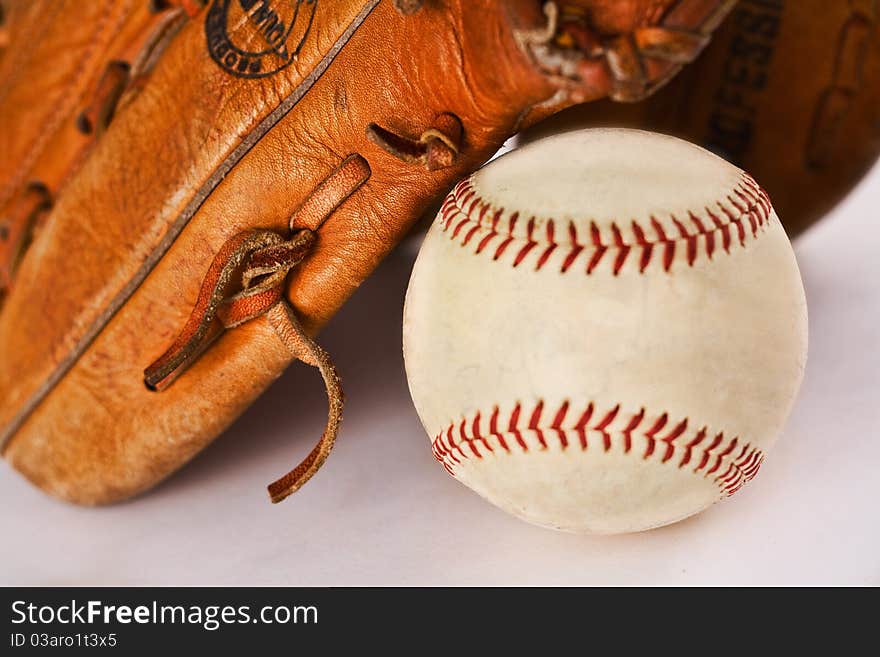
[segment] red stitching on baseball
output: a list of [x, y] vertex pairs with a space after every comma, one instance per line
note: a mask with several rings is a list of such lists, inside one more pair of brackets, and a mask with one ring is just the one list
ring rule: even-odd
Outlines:
[[591, 402], [584, 411], [575, 427], [575, 429], [578, 433], [582, 449], [586, 450], [588, 446], [586, 431], [589, 420], [591, 419], [594, 408]]
[[[743, 173], [737, 186], [711, 207], [707, 206], [700, 211], [687, 210], [681, 215], [669, 215], [666, 225], [654, 215], [645, 223], [632, 218], [630, 225], [632, 237], [628, 236], [617, 222], [611, 222], [605, 236], [594, 220], [589, 223], [589, 239], [584, 240], [575, 222], [570, 220], [564, 224], [552, 218], [529, 217], [523, 234], [516, 233], [520, 213], [514, 212], [505, 219], [506, 208], [492, 206], [490, 202], [480, 197], [470, 177], [460, 182], [444, 202], [439, 215], [441, 228], [464, 248], [482, 229], [485, 233], [476, 243], [475, 254], [480, 254], [491, 244], [495, 243], [492, 260], [500, 260], [514, 241], [521, 245], [512, 251], [512, 267], [519, 267], [535, 252], [534, 270], [540, 270], [553, 260], [552, 256], [558, 251], [562, 252], [559, 272], [568, 273], [579, 259], [585, 260], [583, 269], [588, 276], [605, 262], [614, 275], [619, 275], [633, 254], [637, 252], [638, 272], [644, 273], [656, 255], [662, 256], [661, 265], [665, 272], [671, 271], [679, 245], [685, 260], [690, 267], [703, 257], [712, 260], [719, 242], [724, 252], [729, 254], [734, 238], [744, 247], [749, 234], [756, 239], [769, 222], [772, 210], [768, 196], [748, 174]], [[567, 241], [558, 241], [560, 236], [567, 236]]]
[[[561, 450], [580, 444], [581, 451], [588, 451], [588, 432], [593, 431], [602, 436], [604, 452], [610, 451], [619, 436], [624, 454], [632, 454], [633, 436], [643, 436], [647, 445], [641, 456], [643, 460], [651, 460], [659, 444], [665, 450], [657, 460], [661, 465], [671, 462], [680, 469], [685, 469], [713, 480], [725, 495], [731, 496], [756, 475], [764, 459], [762, 450], [742, 442], [738, 436], [727, 440], [720, 431], [707, 446], [708, 426], [688, 433], [689, 421], [687, 417], [670, 427], [669, 414], [664, 412], [652, 422], [645, 423], [647, 414], [644, 408], [631, 415], [622, 414], [620, 403], [604, 413], [596, 414], [594, 404], [590, 402], [571, 427], [563, 427], [572, 407], [566, 399], [554, 413], [545, 413], [545, 401], [539, 400], [529, 414], [525, 412], [521, 403], [517, 402], [509, 416], [506, 429], [499, 428], [499, 406], [493, 407], [487, 432], [482, 431], [483, 414], [477, 411], [472, 419], [464, 418], [458, 423], [452, 422], [432, 441], [432, 453], [451, 475], [455, 476], [455, 467], [470, 458], [480, 459], [492, 455], [531, 452], [525, 436], [534, 437], [533, 447], [539, 451], [551, 449], [546, 437], [555, 435]], [[698, 462], [693, 466], [695, 452], [701, 453]], [[552, 416], [549, 426], [541, 420]], [[505, 439], [505, 434], [514, 438], [510, 443]], [[484, 451], [478, 450], [477, 443], [483, 444]], [[519, 449], [510, 449], [514, 441]], [[665, 429], [666, 435], [658, 436]]]

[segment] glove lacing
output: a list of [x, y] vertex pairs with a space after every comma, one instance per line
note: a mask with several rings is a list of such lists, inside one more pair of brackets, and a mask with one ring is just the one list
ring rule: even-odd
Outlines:
[[317, 368], [323, 377], [329, 405], [327, 422], [323, 435], [307, 457], [295, 468], [268, 486], [271, 502], [279, 502], [300, 488], [320, 469], [333, 447], [342, 415], [344, 399], [337, 371], [328, 354], [304, 331], [294, 310], [284, 298], [287, 274], [309, 255], [318, 238], [317, 229], [353, 193], [369, 179], [370, 167], [361, 155], [351, 155], [322, 182], [291, 217], [289, 224], [291, 235], [287, 240], [274, 231], [261, 230], [241, 232], [229, 239], [215, 256], [202, 284], [197, 301], [186, 324], [169, 349], [144, 371], [145, 386], [154, 391], [165, 390], [222, 332], [264, 315], [281, 341], [294, 357]]

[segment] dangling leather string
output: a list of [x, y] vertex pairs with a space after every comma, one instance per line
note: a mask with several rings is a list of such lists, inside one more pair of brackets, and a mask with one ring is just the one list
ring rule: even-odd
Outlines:
[[333, 447], [342, 417], [344, 398], [337, 372], [329, 355], [304, 332], [293, 310], [285, 300], [281, 300], [267, 312], [267, 318], [281, 339], [293, 355], [305, 363], [317, 368], [323, 378], [328, 399], [328, 417], [325, 429], [319, 441], [306, 458], [295, 468], [268, 486], [268, 490], [272, 503], [278, 503], [301, 488], [323, 465]]
[[[234, 236], [226, 242], [214, 258], [201, 287], [197, 302], [186, 324], [169, 349], [145, 370], [144, 383], [152, 390], [161, 391], [168, 387], [181, 372], [201, 354], [224, 329], [231, 329], [264, 314], [281, 341], [293, 356], [318, 369], [323, 378], [328, 398], [328, 420], [322, 436], [310, 453], [298, 466], [268, 486], [271, 502], [279, 502], [302, 487], [322, 466], [333, 447], [342, 415], [344, 399], [338, 375], [329, 355], [303, 330], [294, 310], [283, 297], [287, 274], [309, 255], [317, 239], [317, 230], [330, 215], [370, 178], [370, 167], [361, 155], [352, 155], [345, 159], [336, 170], [323, 180], [292, 215], [289, 224], [292, 234], [288, 240], [271, 231], [248, 231]], [[241, 272], [237, 293], [232, 291], [236, 272]]]

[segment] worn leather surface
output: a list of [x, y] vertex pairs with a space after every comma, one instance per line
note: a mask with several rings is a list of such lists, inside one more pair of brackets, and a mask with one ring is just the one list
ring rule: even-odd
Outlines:
[[[143, 83], [146, 62], [141, 62], [145, 49], [162, 50], [161, 28], [186, 13], [173, 2], [153, 4], [143, 0], [5, 0], [3, 32], [0, 42], [0, 120], [5, 129], [0, 130], [0, 262], [0, 301], [13, 280], [19, 254], [40, 226], [48, 208], [69, 176], [73, 174], [85, 157], [102, 127], [94, 125], [84, 130], [80, 116], [91, 107], [110, 113], [120, 98], [103, 98], [101, 82], [110, 63], [126, 68]], [[133, 92], [133, 85], [124, 79], [117, 90]], [[38, 186], [40, 199], [30, 192]]]
[[826, 215], [864, 175], [880, 154], [880, 0], [741, 0], [701, 57], [666, 87], [646, 102], [628, 107], [602, 102], [567, 110], [537, 127], [528, 138], [579, 127], [618, 125], [671, 133], [707, 147], [752, 173], [768, 191], [789, 234], [795, 236]]
[[[229, 238], [247, 228], [273, 229], [282, 234], [293, 211], [347, 155], [358, 153], [368, 161], [372, 176], [318, 229], [315, 250], [290, 276], [286, 295], [310, 333], [318, 330], [407, 231], [423, 210], [457, 180], [480, 165], [540, 104], [559, 96], [560, 84], [539, 67], [515, 35], [522, 30], [540, 30], [547, 22], [536, 0], [434, 0], [412, 15], [402, 15], [391, 0], [316, 2], [313, 28], [304, 36], [299, 57], [288, 66], [265, 77], [238, 78], [209, 56], [203, 11], [173, 39], [138, 94], [124, 105], [58, 200], [45, 227], [26, 254], [0, 317], [0, 426], [12, 435], [4, 454], [14, 467], [49, 493], [84, 505], [109, 502], [143, 491], [182, 465], [234, 420], [289, 363], [292, 357], [264, 316], [224, 333], [166, 391], [153, 393], [144, 386], [143, 369], [165, 351], [187, 319], [213, 257]], [[460, 151], [452, 166], [434, 171], [396, 157], [366, 137], [371, 122], [404, 136], [417, 138], [443, 113], [454, 113], [464, 127]], [[227, 171], [224, 164], [305, 82], [309, 91]], [[609, 90], [588, 86], [578, 99], [599, 97]], [[645, 22], [645, 14], [634, 11], [623, 30]], [[232, 30], [254, 31], [240, 12]], [[108, 312], [120, 298], [125, 301], [115, 313]], [[632, 3], [639, 10], [658, 3]]]

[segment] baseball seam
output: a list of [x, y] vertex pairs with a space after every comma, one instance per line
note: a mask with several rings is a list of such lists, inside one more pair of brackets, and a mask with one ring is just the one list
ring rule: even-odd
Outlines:
[[669, 464], [685, 470], [690, 464], [692, 473], [713, 479], [723, 495], [731, 496], [756, 475], [764, 459], [764, 452], [737, 437], [726, 438], [723, 432], [710, 432], [707, 426], [689, 431], [689, 419], [685, 418], [677, 423], [671, 422], [666, 411], [650, 421], [644, 408], [628, 417], [619, 404], [603, 413], [591, 401], [577, 416], [570, 414], [571, 404], [566, 399], [552, 416], [544, 414], [545, 402], [540, 399], [530, 413], [525, 412], [521, 403], [517, 402], [508, 417], [506, 425], [499, 426], [501, 412], [497, 404], [488, 416], [488, 426], [484, 426], [484, 416], [479, 410], [471, 417], [451, 422], [445, 430], [438, 433], [431, 445], [434, 456], [454, 478], [455, 468], [468, 459], [501, 454], [523, 454], [551, 449], [553, 436], [563, 452], [573, 447], [585, 453], [591, 448], [590, 438], [600, 439], [603, 452], [609, 452], [616, 440], [625, 454], [639, 455], [633, 451], [634, 436], [644, 438], [645, 447], [641, 454], [643, 460], [652, 460], [660, 465]]
[[542, 270], [556, 251], [567, 249], [560, 263], [560, 273], [570, 272], [579, 259], [585, 260], [584, 270], [587, 275], [593, 274], [602, 263], [610, 263], [614, 275], [618, 275], [632, 255], [638, 253], [638, 273], [643, 274], [653, 261], [661, 261], [655, 254], [662, 253], [662, 269], [670, 273], [677, 254], [683, 254], [691, 267], [702, 256], [711, 260], [720, 249], [729, 254], [736, 244], [744, 248], [750, 235], [754, 240], [768, 224], [772, 213], [769, 197], [748, 174], [742, 172], [740, 181], [725, 197], [705, 206], [702, 210], [689, 210], [660, 219], [652, 214], [647, 222], [632, 219], [628, 228], [615, 220], [604, 231], [591, 220], [587, 239], [573, 220], [563, 221], [533, 216], [526, 220], [518, 211], [509, 212], [505, 207], [497, 207], [479, 195], [471, 176], [461, 181], [447, 197], [438, 216], [443, 231], [462, 247], [472, 245], [474, 254], [491, 253], [494, 262], [506, 257], [514, 268], [523, 263], [532, 252], [538, 253], [534, 270]]

